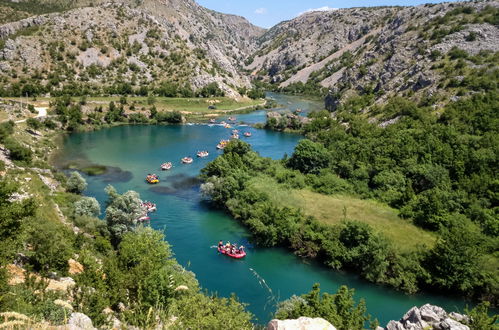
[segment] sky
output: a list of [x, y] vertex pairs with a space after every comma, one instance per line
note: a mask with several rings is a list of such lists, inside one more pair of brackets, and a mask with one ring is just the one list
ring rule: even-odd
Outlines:
[[425, 3], [433, 3], [442, 1], [418, 0], [318, 0], [195, 0], [202, 6], [224, 13], [235, 14], [245, 17], [254, 24], [261, 27], [269, 28], [282, 21], [291, 19], [309, 10], [317, 9], [326, 10], [337, 8], [364, 7], [369, 6], [386, 6], [399, 5], [404, 6], [417, 5]]

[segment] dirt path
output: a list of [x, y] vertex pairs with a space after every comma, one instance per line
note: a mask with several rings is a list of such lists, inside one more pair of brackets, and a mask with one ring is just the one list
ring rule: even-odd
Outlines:
[[301, 82], [306, 83], [313, 72], [320, 70], [323, 68], [331, 61], [342, 56], [346, 51], [351, 51], [356, 49], [360, 47], [364, 42], [366, 38], [379, 32], [381, 28], [373, 30], [364, 36], [357, 40], [347, 45], [341, 49], [327, 57], [323, 60], [317, 63], [311, 65], [299, 71], [293, 76], [280, 84], [280, 87], [286, 87], [293, 83]]
[[[47, 115], [47, 107], [35, 107], [35, 111], [39, 112], [38, 113], [35, 117], [35, 118], [39, 118], [46, 117]], [[22, 123], [26, 121], [28, 119], [25, 119], [21, 120], [15, 121], [15, 123]]]

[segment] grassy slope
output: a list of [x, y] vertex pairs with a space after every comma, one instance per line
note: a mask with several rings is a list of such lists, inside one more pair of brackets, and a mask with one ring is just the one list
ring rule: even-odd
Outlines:
[[[188, 112], [211, 113], [216, 112], [216, 111], [208, 109], [208, 106], [212, 104], [216, 106], [217, 110], [225, 111], [232, 110], [237, 110], [241, 108], [255, 106], [263, 103], [262, 99], [258, 100], [247, 99], [235, 100], [227, 97], [207, 98], [178, 98], [156, 97], [154, 104], [158, 110], [175, 110]], [[87, 97], [87, 105], [98, 105], [107, 106], [112, 101], [118, 104], [120, 97]], [[137, 108], [144, 107], [149, 108], [153, 105], [149, 105], [147, 101], [147, 97], [127, 97], [127, 104], [130, 105], [135, 102]], [[50, 102], [56, 100], [53, 98], [45, 98], [41, 97], [36, 99], [36, 101], [30, 100], [28, 101], [35, 106], [48, 106]], [[20, 101], [27, 102], [26, 98], [19, 98], [10, 97], [2, 99]], [[80, 98], [73, 98], [77, 101]]]
[[346, 218], [352, 220], [357, 220], [368, 224], [388, 238], [400, 252], [409, 252], [415, 250], [418, 245], [424, 244], [427, 248], [431, 248], [436, 242], [436, 235], [427, 231], [421, 229], [412, 224], [409, 220], [405, 220], [398, 217], [396, 210], [376, 201], [370, 200], [364, 200], [351, 196], [335, 195], [331, 196], [319, 194], [308, 190], [293, 190], [284, 188], [271, 179], [258, 177], [252, 180], [252, 185], [261, 191], [266, 192], [273, 201], [281, 205], [291, 207], [298, 207], [307, 215], [309, 215], [326, 224], [335, 225], [340, 224], [345, 217], [346, 211]]

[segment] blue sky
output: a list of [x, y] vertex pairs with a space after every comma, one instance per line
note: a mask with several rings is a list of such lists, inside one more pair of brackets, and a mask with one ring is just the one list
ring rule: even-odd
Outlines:
[[320, 8], [324, 9], [333, 8], [343, 8], [373, 6], [400, 5], [405, 6], [439, 2], [442, 1], [406, 0], [353, 0], [349, 1], [343, 0], [196, 0], [200, 5], [220, 12], [240, 15], [245, 17], [254, 24], [263, 27], [268, 28], [284, 20], [291, 19], [308, 10]]

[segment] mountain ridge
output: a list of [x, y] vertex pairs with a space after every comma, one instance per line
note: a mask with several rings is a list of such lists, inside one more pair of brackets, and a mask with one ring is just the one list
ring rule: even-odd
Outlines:
[[[257, 27], [241, 16], [224, 14], [200, 6], [195, 1], [161, 0], [141, 0], [97, 1], [89, 8], [90, 1], [79, 0], [71, 3], [68, 10], [32, 16], [0, 26], [0, 76], [3, 82], [3, 95], [61, 94], [76, 90], [95, 95], [102, 94], [139, 93], [154, 93], [167, 96], [190, 96], [209, 84], [217, 84], [225, 95], [238, 99], [257, 80], [271, 83], [274, 88], [293, 93], [313, 93], [323, 96], [329, 91], [332, 109], [352, 98], [371, 94], [374, 99], [366, 108], [385, 103], [391, 96], [400, 95], [421, 102], [438, 94], [448, 100], [459, 96], [458, 88], [439, 88], [463, 75], [451, 75], [448, 68], [440, 68], [450, 50], [461, 49], [471, 56], [486, 52], [499, 52], [499, 37], [497, 15], [499, 3], [495, 1], [430, 4], [411, 7], [383, 7], [351, 8], [322, 12], [310, 12], [280, 23], [267, 30]], [[27, 4], [42, 3], [52, 8], [60, 8], [61, 2], [57, 0], [33, 1], [22, 1], [29, 12]], [[448, 101], [439, 100], [430, 104], [440, 107]], [[6, 7], [7, 0], [2, 0], [0, 6]], [[63, 79], [53, 79], [54, 73]]]

